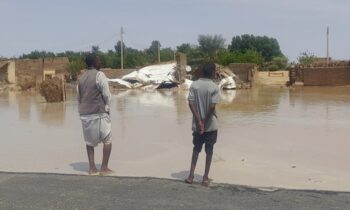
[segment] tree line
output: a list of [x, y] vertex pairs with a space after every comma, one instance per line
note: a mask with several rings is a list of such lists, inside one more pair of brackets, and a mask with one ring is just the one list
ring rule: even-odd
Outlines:
[[[124, 59], [124, 68], [137, 68], [156, 63], [158, 59], [158, 46], [160, 49], [160, 62], [166, 62], [174, 60], [176, 52], [181, 52], [186, 54], [189, 65], [195, 66], [204, 61], [211, 61], [223, 65], [227, 65], [231, 63], [254, 63], [258, 65], [260, 70], [268, 70], [272, 71], [282, 69], [286, 69], [288, 65], [288, 59], [283, 54], [278, 43], [277, 39], [265, 36], [258, 36], [245, 34], [238, 36], [234, 36], [229, 45], [225, 44], [226, 40], [220, 35], [199, 35], [197, 44], [184, 43], [176, 47], [176, 49], [168, 48], [161, 48], [161, 43], [157, 40], [152, 41], [149, 48], [141, 50], [123, 45]], [[31, 59], [47, 57], [68, 57], [70, 63], [68, 69], [73, 74], [77, 73], [80, 69], [84, 68], [84, 57], [87, 52], [80, 52], [68, 51], [60, 53], [56, 53], [43, 51], [33, 51], [27, 54], [23, 54], [20, 58], [31, 58]], [[121, 68], [121, 48], [122, 44], [119, 40], [112, 51], [102, 52], [98, 46], [92, 46], [91, 52], [98, 54], [100, 56], [103, 68]], [[301, 53], [301, 61], [303, 56]]]

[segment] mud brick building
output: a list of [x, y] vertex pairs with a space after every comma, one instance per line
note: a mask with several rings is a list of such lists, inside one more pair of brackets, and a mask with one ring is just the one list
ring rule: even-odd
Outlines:
[[302, 83], [306, 86], [327, 86], [346, 85], [350, 85], [350, 65], [344, 66], [339, 66], [317, 67], [303, 67], [299, 66], [291, 69], [290, 72], [290, 84], [294, 84], [296, 82]]
[[5, 80], [10, 83], [14, 83], [15, 84], [20, 77], [30, 77], [35, 78], [36, 81], [40, 82], [44, 80], [46, 76], [50, 76], [64, 74], [67, 72], [69, 62], [68, 58], [64, 57], [57, 57], [53, 58], [28, 59], [19, 59], [0, 61], [0, 80]]
[[252, 83], [253, 81], [254, 75], [257, 70], [257, 68], [256, 64], [248, 63], [233, 63], [229, 64], [229, 69], [241, 80], [245, 83]]

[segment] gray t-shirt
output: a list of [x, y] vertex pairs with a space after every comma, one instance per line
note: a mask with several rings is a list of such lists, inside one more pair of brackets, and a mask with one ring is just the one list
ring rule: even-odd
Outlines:
[[[217, 104], [219, 101], [219, 88], [211, 79], [201, 78], [196, 81], [193, 82], [191, 86], [189, 91], [188, 100], [189, 102], [194, 104], [197, 111], [202, 119], [205, 119], [207, 113], [208, 113], [211, 104]], [[216, 131], [218, 128], [217, 122], [217, 118], [215, 114], [214, 113], [205, 126], [205, 132]], [[193, 115], [192, 125], [192, 129], [193, 131], [197, 131], [197, 127], [195, 119]]]

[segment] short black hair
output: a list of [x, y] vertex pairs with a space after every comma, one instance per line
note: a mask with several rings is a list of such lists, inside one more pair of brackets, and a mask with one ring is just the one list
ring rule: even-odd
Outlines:
[[85, 58], [85, 62], [88, 68], [89, 67], [94, 67], [95, 64], [97, 59], [97, 55], [93, 53], [88, 53], [90, 54], [87, 54]]
[[200, 66], [201, 76], [207, 78], [213, 78], [216, 70], [216, 65], [214, 63], [210, 62], [206, 63], [204, 63]]

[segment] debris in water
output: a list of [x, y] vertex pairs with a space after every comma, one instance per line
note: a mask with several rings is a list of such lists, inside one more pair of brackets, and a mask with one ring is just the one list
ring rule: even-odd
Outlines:
[[46, 100], [46, 101], [50, 103], [55, 102], [60, 102], [64, 101], [64, 89], [63, 80], [59, 78], [55, 77], [54, 78], [45, 80], [45, 81], [41, 83], [40, 88], [40, 93]]

